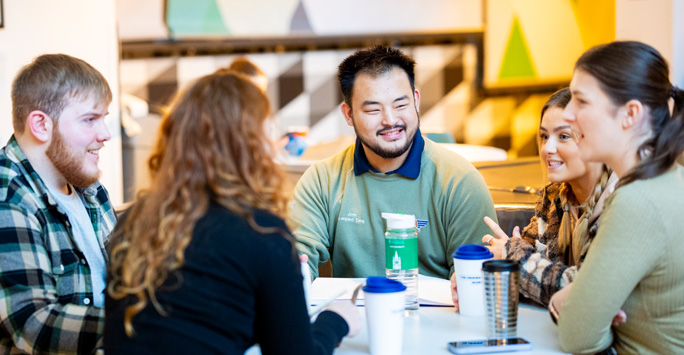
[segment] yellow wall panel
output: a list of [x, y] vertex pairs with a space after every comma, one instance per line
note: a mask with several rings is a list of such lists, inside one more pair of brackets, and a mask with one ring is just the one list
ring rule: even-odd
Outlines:
[[493, 86], [499, 82], [498, 75], [501, 67], [514, 19], [513, 0], [487, 0], [486, 4], [485, 43], [484, 82], [486, 86]]
[[464, 132], [465, 143], [472, 144], [486, 145], [497, 136], [510, 136], [510, 116], [516, 106], [515, 98], [509, 97], [497, 97], [491, 98], [485, 100], [472, 111], [466, 120], [466, 126]]
[[529, 49], [536, 67], [538, 82], [546, 82], [569, 81], [571, 76], [575, 61], [584, 49], [578, 25], [571, 4], [572, 0], [547, 0], [543, 1], [523, 0], [514, 0], [514, 8], [520, 20], [522, 28], [526, 36]]
[[[487, 0], [486, 5], [485, 48], [485, 64], [484, 83], [486, 87], [519, 86], [569, 81], [571, 76], [574, 63], [584, 50], [596, 44], [615, 40], [615, 0]], [[509, 44], [515, 18], [519, 24], [519, 31], [524, 39], [535, 74], [531, 76], [514, 78], [501, 75], [501, 68], [512, 64], [506, 62]]]
[[543, 106], [548, 99], [549, 95], [533, 95], [516, 108], [512, 115], [511, 121], [511, 147], [509, 151], [512, 155], [517, 155], [517, 152], [524, 148], [531, 141], [535, 141], [539, 131], [540, 113]]
[[615, 0], [571, 0], [572, 5], [585, 49], [589, 48], [602, 43], [606, 43], [616, 39], [616, 15]]

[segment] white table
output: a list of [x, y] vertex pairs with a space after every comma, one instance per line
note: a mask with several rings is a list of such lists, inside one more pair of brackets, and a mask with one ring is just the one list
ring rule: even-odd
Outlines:
[[[453, 341], [477, 340], [486, 338], [485, 317], [474, 317], [462, 316], [454, 311], [454, 307], [431, 307], [421, 306], [418, 315], [405, 318], [404, 330], [403, 355], [451, 354], [447, 349], [447, 343]], [[533, 347], [532, 351], [522, 352], [512, 352], [507, 354], [561, 354], [558, 344], [556, 327], [551, 320], [547, 310], [536, 306], [521, 304], [519, 309], [518, 330], [518, 336], [530, 341]], [[367, 328], [365, 324], [365, 312], [363, 307], [359, 307], [362, 317], [364, 326], [358, 335], [353, 338], [345, 338], [334, 354], [338, 355], [346, 355], [369, 354]], [[246, 351], [247, 355], [261, 354], [256, 346]]]
[[496, 161], [505, 161], [507, 158], [507, 153], [504, 149], [488, 146], [451, 143], [440, 143], [440, 145], [462, 156], [466, 159], [471, 162]]
[[[462, 316], [454, 311], [454, 307], [421, 307], [418, 315], [405, 318], [403, 350], [401, 354], [408, 355], [439, 354], [451, 354], [447, 349], [447, 343], [453, 341], [477, 340], [486, 338], [485, 317], [474, 317]], [[521, 304], [519, 309], [518, 330], [518, 336], [526, 339], [532, 343], [533, 349], [527, 352], [516, 352], [508, 354], [560, 354], [557, 337], [556, 327], [551, 320], [547, 310], [539, 307]], [[369, 354], [367, 330], [365, 326], [365, 313], [361, 307], [364, 323], [364, 327], [355, 338], [345, 338], [335, 353], [341, 355]]]

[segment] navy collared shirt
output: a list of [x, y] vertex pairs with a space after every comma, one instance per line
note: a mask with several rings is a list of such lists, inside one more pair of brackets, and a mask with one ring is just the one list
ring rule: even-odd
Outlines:
[[[397, 173], [411, 179], [417, 179], [420, 173], [421, 158], [425, 143], [420, 131], [420, 129], [417, 129], [413, 143], [409, 149], [409, 152], [403, 164], [398, 169], [385, 173], [386, 175]], [[369, 170], [378, 173], [380, 172], [371, 166], [365, 154], [364, 148], [359, 138], [357, 137], [355, 145], [354, 160], [354, 172], [357, 176]]]

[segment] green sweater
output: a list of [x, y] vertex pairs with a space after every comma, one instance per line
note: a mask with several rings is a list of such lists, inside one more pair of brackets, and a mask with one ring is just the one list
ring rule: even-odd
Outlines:
[[[560, 315], [559, 326], [560, 345], [565, 352], [582, 353], [599, 351], [613, 344], [619, 353], [640, 354], [684, 354], [684, 217], [684, 168], [677, 165], [659, 177], [633, 182], [616, 190], [604, 211], [599, 229]], [[626, 312], [627, 322], [611, 329], [611, 321], [621, 308]]]
[[447, 279], [453, 271], [452, 254], [458, 246], [465, 244], [481, 244], [481, 238], [490, 231], [483, 220], [484, 216], [496, 217], [491, 197], [481, 174], [464, 158], [429, 140], [425, 140], [425, 146], [421, 156], [419, 177], [414, 180], [398, 174], [386, 174], [369, 171], [356, 176], [354, 172], [354, 144], [338, 154], [315, 164], [304, 173], [296, 186], [291, 210], [292, 218], [297, 226], [294, 232], [300, 252], [308, 255], [313, 276], [318, 276], [317, 266], [332, 258], [333, 277], [363, 277], [384, 275], [384, 242], [385, 222], [381, 216], [382, 212], [414, 214], [418, 220], [427, 220], [427, 225], [421, 228], [418, 234], [419, 270], [421, 274]]

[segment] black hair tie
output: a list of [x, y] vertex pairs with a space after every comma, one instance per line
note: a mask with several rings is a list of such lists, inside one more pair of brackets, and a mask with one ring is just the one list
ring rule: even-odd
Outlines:
[[675, 98], [679, 90], [679, 89], [676, 85], [672, 85], [671, 89], [670, 90], [670, 97]]

